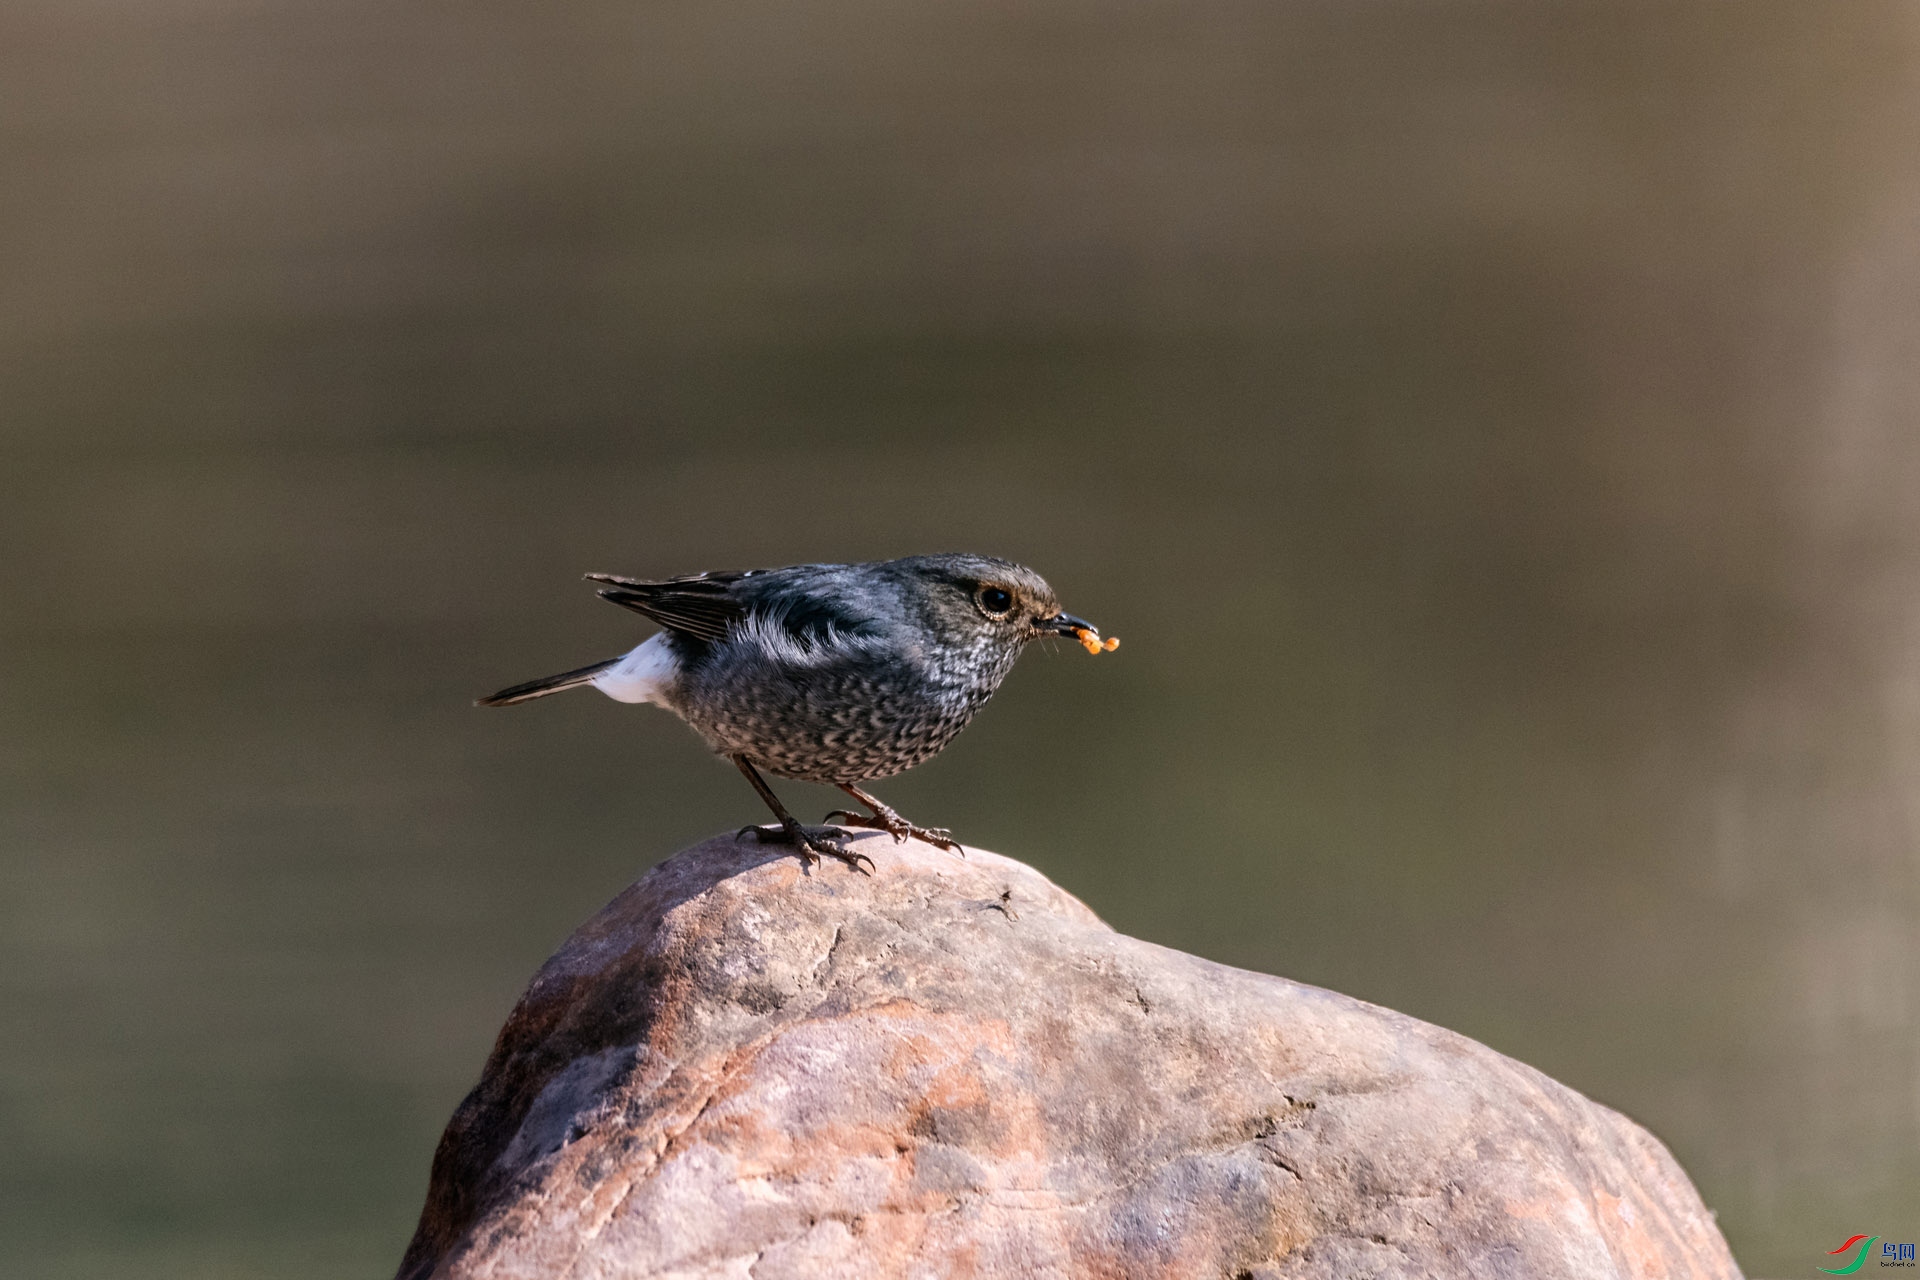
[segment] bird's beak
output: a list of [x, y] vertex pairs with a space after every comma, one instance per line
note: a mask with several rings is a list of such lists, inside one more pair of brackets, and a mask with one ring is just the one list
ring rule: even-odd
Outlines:
[[1097, 627], [1083, 619], [1067, 613], [1061, 612], [1036, 624], [1038, 635], [1059, 635], [1074, 639], [1093, 653], [1116, 648], [1119, 640], [1112, 638], [1102, 641]]
[[1082, 631], [1098, 634], [1098, 628], [1089, 622], [1068, 613], [1061, 612], [1036, 624], [1037, 628], [1044, 634], [1064, 636], [1077, 639]]

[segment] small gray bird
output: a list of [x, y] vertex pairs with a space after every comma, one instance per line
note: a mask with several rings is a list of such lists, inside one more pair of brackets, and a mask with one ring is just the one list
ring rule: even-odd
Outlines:
[[1102, 641], [1093, 625], [1060, 610], [1049, 585], [1029, 568], [990, 557], [949, 553], [870, 563], [704, 573], [652, 582], [596, 573], [600, 597], [638, 612], [666, 628], [623, 656], [505, 689], [478, 703], [502, 707], [588, 684], [620, 702], [651, 702], [677, 714], [738, 767], [779, 820], [777, 828], [753, 828], [762, 838], [790, 842], [807, 865], [827, 853], [858, 868], [865, 859], [832, 827], [805, 827], [781, 804], [760, 773], [836, 786], [872, 811], [871, 816], [836, 809], [826, 821], [886, 831], [898, 842], [912, 835], [957, 851], [950, 832], [917, 827], [859, 785], [902, 772], [934, 756], [964, 728], [1006, 677], [1027, 642], [1046, 636], [1069, 636], [1093, 653], [1117, 647], [1117, 639]]

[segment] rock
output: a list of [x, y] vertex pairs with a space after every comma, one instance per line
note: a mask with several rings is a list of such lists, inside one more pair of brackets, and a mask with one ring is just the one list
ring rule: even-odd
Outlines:
[[1658, 1141], [1620, 1115], [1464, 1037], [1338, 994], [1209, 962], [1114, 933], [1081, 903], [1023, 864], [975, 849], [966, 857], [875, 836], [871, 879], [833, 861], [807, 872], [780, 848], [720, 838], [684, 851], [651, 871], [574, 934], [536, 976], [439, 1146], [423, 1215], [398, 1276], [654, 1278], [1095, 1277], [1475, 1277], [1739, 1277], [1726, 1245], [1686, 1177]]

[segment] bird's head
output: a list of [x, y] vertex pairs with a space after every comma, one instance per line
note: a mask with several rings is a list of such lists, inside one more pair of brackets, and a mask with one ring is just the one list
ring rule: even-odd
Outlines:
[[991, 557], [959, 554], [922, 557], [903, 562], [919, 589], [929, 620], [941, 634], [968, 646], [982, 646], [1014, 653], [1030, 641], [1051, 635], [1072, 638], [1094, 652], [1118, 646], [1115, 638], [1102, 642], [1094, 625], [1061, 610], [1052, 589], [1040, 575], [1025, 566]]

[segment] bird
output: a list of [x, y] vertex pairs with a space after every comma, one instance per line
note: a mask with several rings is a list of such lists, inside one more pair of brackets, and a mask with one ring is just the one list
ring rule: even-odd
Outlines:
[[[996, 691], [1028, 644], [1044, 637], [1069, 636], [1095, 654], [1118, 646], [1089, 622], [1061, 610], [1049, 583], [1026, 566], [990, 556], [950, 553], [850, 564], [805, 564], [781, 568], [704, 572], [653, 581], [591, 572], [601, 598], [639, 613], [663, 628], [626, 654], [501, 690], [476, 702], [488, 708], [513, 705], [588, 686], [617, 701], [661, 706], [689, 724], [715, 753], [734, 763], [777, 819], [775, 825], [742, 827], [763, 840], [791, 845], [806, 868], [828, 855], [866, 873], [873, 861], [850, 846], [841, 826], [885, 831], [898, 843], [912, 837], [963, 853], [949, 830], [918, 827], [862, 787], [910, 769], [942, 751]], [[837, 809], [826, 815], [827, 826], [803, 826], [781, 802], [762, 774], [835, 786], [871, 812]]]

